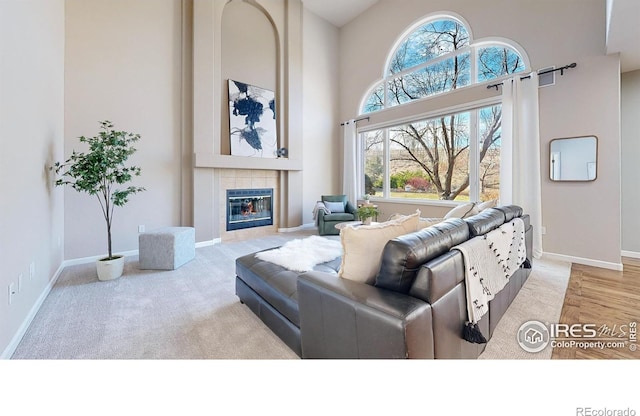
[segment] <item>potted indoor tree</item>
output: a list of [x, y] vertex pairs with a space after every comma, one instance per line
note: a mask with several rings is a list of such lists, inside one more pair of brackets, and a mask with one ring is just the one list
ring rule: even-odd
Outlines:
[[96, 265], [99, 280], [111, 280], [122, 276], [124, 264], [124, 257], [120, 255], [114, 256], [112, 250], [112, 237], [111, 233], [113, 217], [115, 207], [122, 207], [128, 202], [129, 196], [145, 190], [144, 188], [133, 186], [117, 189], [117, 185], [123, 185], [131, 181], [132, 177], [140, 175], [141, 169], [136, 166], [126, 166], [125, 163], [136, 150], [132, 145], [140, 139], [140, 135], [116, 130], [110, 121], [100, 121], [101, 131], [94, 137], [79, 137], [80, 142], [89, 146], [88, 152], [78, 152], [74, 150], [69, 158], [64, 163], [56, 162], [52, 168], [60, 177], [55, 181], [56, 186], [68, 185], [77, 191], [97, 196], [106, 223], [108, 256], [97, 261]]

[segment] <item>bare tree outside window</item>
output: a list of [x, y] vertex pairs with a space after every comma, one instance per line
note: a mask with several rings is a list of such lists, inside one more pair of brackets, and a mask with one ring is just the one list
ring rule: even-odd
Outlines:
[[[480, 200], [496, 199], [499, 191], [501, 119], [501, 106], [497, 105], [468, 112], [446, 115], [435, 119], [423, 120], [393, 127], [386, 130], [389, 137], [389, 191], [391, 197], [454, 200], [468, 199], [471, 180], [478, 184]], [[473, 82], [480, 82], [524, 70], [524, 61], [516, 51], [506, 45], [485, 45], [471, 50], [468, 32], [462, 24], [453, 20], [438, 20], [421, 26], [409, 35], [398, 47], [389, 65], [387, 77], [375, 87], [363, 107], [363, 112], [369, 112], [456, 90]], [[384, 184], [384, 130], [368, 133], [365, 139], [365, 179], [376, 192], [381, 192]], [[479, 164], [478, 178], [469, 178], [471, 158]], [[470, 155], [472, 140], [478, 140], [477, 153]], [[471, 56], [476, 60], [476, 75], [471, 74]], [[472, 117], [478, 122], [471, 126]]]

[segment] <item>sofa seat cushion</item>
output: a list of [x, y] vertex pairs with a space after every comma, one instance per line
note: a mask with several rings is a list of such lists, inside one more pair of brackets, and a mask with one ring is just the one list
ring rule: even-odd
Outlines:
[[387, 242], [384, 248], [380, 269], [375, 280], [375, 286], [404, 293], [408, 293], [421, 266], [428, 261], [449, 251], [451, 247], [460, 244], [469, 238], [469, 228], [463, 219], [452, 218], [415, 232], [397, 237]]
[[[254, 253], [236, 259], [236, 274], [241, 280], [275, 309], [295, 325], [299, 327], [299, 314], [297, 288], [297, 279], [301, 273], [292, 271], [270, 262], [258, 259]], [[336, 274], [341, 260], [339, 256], [337, 259], [317, 265], [314, 270]]]
[[325, 214], [323, 218], [325, 222], [334, 221], [351, 221], [355, 220], [355, 216], [353, 214], [349, 213], [333, 213], [329, 214]]

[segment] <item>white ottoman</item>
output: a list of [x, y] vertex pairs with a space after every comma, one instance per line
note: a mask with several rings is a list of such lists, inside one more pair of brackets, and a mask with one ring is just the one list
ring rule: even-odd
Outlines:
[[139, 234], [139, 269], [173, 270], [181, 266], [191, 260], [195, 257], [195, 229], [192, 227], [167, 227], [156, 230]]

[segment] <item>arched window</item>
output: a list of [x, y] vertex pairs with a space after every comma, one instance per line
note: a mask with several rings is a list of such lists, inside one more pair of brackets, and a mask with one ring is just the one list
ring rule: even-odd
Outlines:
[[[364, 192], [378, 198], [390, 200], [432, 201], [437, 200], [462, 201], [486, 201], [498, 198], [500, 185], [501, 109], [499, 97], [477, 103], [459, 102], [456, 111], [446, 110], [425, 116], [419, 115], [412, 119], [404, 114], [402, 120], [385, 122], [385, 128], [361, 131], [360, 136], [363, 147], [362, 160]], [[361, 113], [370, 113], [425, 98], [437, 100], [438, 96], [474, 84], [484, 83], [529, 70], [529, 63], [523, 49], [514, 42], [500, 38], [474, 40], [470, 29], [460, 17], [440, 14], [428, 18], [408, 30], [399, 40], [389, 55], [382, 79], [369, 90], [361, 104]]]
[[368, 113], [403, 104], [414, 100], [452, 91], [475, 83], [479, 83], [526, 70], [528, 66], [517, 46], [506, 40], [486, 40], [474, 42], [467, 26], [459, 19], [450, 16], [444, 17], [431, 17], [407, 33], [390, 54], [384, 78], [372, 87], [361, 107], [361, 113]]

